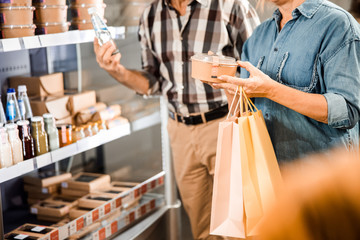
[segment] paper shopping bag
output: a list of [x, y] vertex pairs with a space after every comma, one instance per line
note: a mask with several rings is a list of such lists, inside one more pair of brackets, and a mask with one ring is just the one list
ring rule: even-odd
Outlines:
[[245, 233], [244, 216], [242, 186], [241, 166], [240, 155], [239, 128], [238, 124], [232, 121], [226, 121], [219, 124], [217, 147], [216, 159], [214, 176], [214, 180], [212, 204], [211, 214], [210, 233], [214, 235], [218, 235], [245, 238]]

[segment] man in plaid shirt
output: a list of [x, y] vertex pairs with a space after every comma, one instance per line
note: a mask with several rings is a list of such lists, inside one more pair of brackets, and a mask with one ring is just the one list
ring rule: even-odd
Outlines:
[[241, 54], [243, 44], [260, 22], [255, 11], [247, 0], [156, 0], [145, 9], [140, 21], [139, 32], [139, 40], [141, 44], [143, 71], [127, 70], [120, 62], [121, 54], [111, 55], [115, 50], [115, 45], [109, 42], [100, 47], [94, 40], [94, 48], [99, 65], [118, 81], [142, 95], [161, 94], [168, 100], [169, 116], [168, 130], [173, 154], [175, 176], [184, 206], [190, 220], [193, 235], [195, 239], [216, 239], [217, 237], [209, 235], [209, 229], [214, 167], [215, 163], [218, 124], [224, 117], [228, 111], [226, 96], [224, 90], [215, 89], [191, 77], [191, 66], [190, 57], [197, 53], [206, 53], [210, 51], [239, 59]]

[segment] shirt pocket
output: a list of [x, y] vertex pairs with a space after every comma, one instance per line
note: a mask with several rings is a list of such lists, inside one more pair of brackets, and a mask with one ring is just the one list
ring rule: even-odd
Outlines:
[[300, 90], [304, 92], [314, 92], [316, 86], [318, 82], [319, 78], [317, 70], [317, 64], [319, 59], [319, 55], [318, 53], [312, 61], [310, 57], [309, 60], [291, 56], [289, 52], [285, 52], [278, 66], [276, 76], [276, 80], [281, 83], [290, 87]]

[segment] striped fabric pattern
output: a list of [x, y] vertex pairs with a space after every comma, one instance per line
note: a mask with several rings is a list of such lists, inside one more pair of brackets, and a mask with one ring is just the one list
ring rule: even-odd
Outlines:
[[197, 53], [206, 53], [210, 51], [239, 59], [243, 44], [260, 22], [254, 9], [247, 0], [190, 0], [185, 15], [182, 20], [177, 12], [171, 5], [169, 0], [156, 0], [145, 9], [140, 21], [139, 33], [142, 55], [143, 75], [149, 80], [150, 86], [149, 94], [161, 94], [168, 98], [169, 104], [169, 110], [184, 116], [210, 111], [223, 105], [227, 102], [224, 90], [217, 90], [191, 77], [191, 56]]

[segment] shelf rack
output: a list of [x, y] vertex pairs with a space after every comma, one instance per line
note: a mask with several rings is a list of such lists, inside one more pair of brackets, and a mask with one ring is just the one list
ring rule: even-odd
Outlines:
[[[66, 32], [53, 34], [39, 35], [29, 37], [15, 38], [4, 39], [0, 39], [0, 52], [7, 52], [21, 50], [39, 48], [44, 47], [48, 47], [64, 45], [84, 43], [93, 41], [95, 36], [94, 30], [73, 30]], [[108, 27], [114, 39], [119, 39], [124, 38], [125, 34], [125, 27]]]

